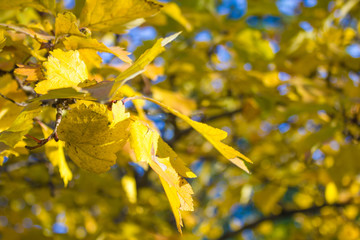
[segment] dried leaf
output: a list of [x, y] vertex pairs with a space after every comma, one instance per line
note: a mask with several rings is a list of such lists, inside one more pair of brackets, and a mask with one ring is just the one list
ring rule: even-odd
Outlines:
[[19, 67], [14, 70], [14, 73], [18, 75], [24, 76], [26, 77], [26, 81], [31, 82], [32, 82], [45, 79], [41, 70], [41, 66], [39, 65], [30, 66], [19, 64], [16, 65]]

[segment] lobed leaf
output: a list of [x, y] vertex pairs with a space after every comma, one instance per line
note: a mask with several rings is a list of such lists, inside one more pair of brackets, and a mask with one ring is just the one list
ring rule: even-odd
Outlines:
[[233, 148], [221, 142], [221, 141], [227, 137], [227, 133], [225, 131], [215, 128], [203, 123], [197, 122], [192, 120], [188, 117], [173, 109], [168, 106], [153, 99], [145, 97], [142, 98], [155, 103], [186, 122], [209, 141], [222, 155], [233, 163], [240, 168], [249, 173], [248, 169], [243, 161], [244, 160], [251, 163], [252, 161], [244, 155], [239, 152]]
[[113, 119], [112, 112], [108, 110], [106, 106], [98, 103], [80, 101], [75, 108], [71, 109], [63, 119], [59, 125], [58, 130], [58, 138], [66, 143], [65, 147], [69, 156], [79, 167], [91, 172], [100, 173], [108, 171], [112, 165], [116, 164], [116, 154], [123, 146], [126, 142], [129, 136], [127, 128], [129, 127], [130, 120], [124, 116], [124, 120], [112, 125]]
[[55, 21], [55, 36], [57, 37], [61, 35], [68, 34], [81, 36], [85, 36], [79, 29], [79, 28], [76, 17], [73, 13], [69, 12], [65, 12], [63, 13], [59, 13], [56, 18]]
[[80, 58], [78, 51], [68, 51], [66, 52], [60, 49], [55, 49], [48, 58], [48, 61], [44, 63], [46, 71], [45, 76], [46, 80], [40, 82], [36, 85], [35, 90], [38, 94], [46, 94], [50, 90], [71, 87], [76, 87], [80, 83], [88, 79], [88, 74], [86, 66], [84, 62]]
[[156, 1], [152, 0], [109, 0], [105, 1], [101, 0], [87, 0], [83, 9], [81, 13], [80, 18], [81, 26], [90, 28], [93, 31], [102, 31], [106, 32], [109, 31], [117, 33], [123, 33], [127, 28], [132, 27], [139, 25], [144, 22], [144, 18], [151, 16], [157, 13], [161, 9], [162, 5]]
[[197, 176], [189, 170], [181, 159], [177, 157], [177, 154], [160, 138], [159, 134], [138, 120], [131, 124], [130, 133], [130, 141], [131, 147], [134, 151], [138, 161], [146, 161], [153, 170], [158, 174], [165, 191], [170, 203], [177, 225], [179, 232], [181, 232], [181, 225], [183, 227], [180, 210], [185, 211], [193, 211], [194, 209], [192, 196], [193, 192], [191, 187], [183, 177], [187, 177], [192, 178]]

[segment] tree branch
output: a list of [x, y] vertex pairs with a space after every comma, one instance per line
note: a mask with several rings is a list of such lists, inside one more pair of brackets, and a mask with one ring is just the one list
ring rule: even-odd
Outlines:
[[23, 107], [27, 105], [27, 103], [19, 103], [12, 99], [7, 97], [7, 96], [4, 95], [0, 93], [0, 96], [5, 99], [17, 105], [18, 106], [22, 106]]
[[229, 238], [234, 237], [240, 234], [244, 231], [248, 229], [252, 229], [256, 227], [262, 223], [266, 221], [276, 221], [282, 219], [291, 217], [296, 214], [298, 213], [309, 214], [315, 214], [320, 211], [323, 207], [332, 207], [339, 208], [352, 204], [352, 201], [348, 201], [343, 203], [328, 204], [324, 204], [320, 206], [314, 206], [306, 209], [284, 210], [278, 215], [272, 215], [261, 218], [245, 225], [239, 229], [234, 231], [224, 233], [218, 240], [224, 240]]
[[[56, 141], [58, 141], [57, 130], [59, 124], [60, 124], [62, 117], [63, 109], [61, 105], [59, 104], [57, 107], [57, 112], [56, 116], [55, 127], [53, 131], [47, 138], [43, 139], [40, 140], [28, 135], [26, 135], [26, 137], [31, 138], [37, 142], [37, 145], [33, 146], [25, 146], [27, 149], [32, 150], [40, 147], [44, 145], [52, 139], [53, 139]], [[37, 122], [41, 125], [43, 125], [43, 123], [39, 121]]]

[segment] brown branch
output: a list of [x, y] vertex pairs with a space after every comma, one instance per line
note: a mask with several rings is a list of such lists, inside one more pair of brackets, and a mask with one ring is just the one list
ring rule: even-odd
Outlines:
[[245, 225], [239, 229], [234, 231], [226, 232], [217, 240], [223, 240], [231, 238], [236, 236], [240, 234], [244, 231], [248, 229], [252, 229], [256, 227], [262, 223], [266, 221], [276, 221], [282, 219], [291, 217], [296, 214], [300, 213], [307, 214], [315, 214], [319, 212], [323, 207], [332, 207], [339, 208], [352, 204], [352, 201], [347, 201], [349, 202], [330, 204], [324, 204], [320, 206], [314, 206], [306, 209], [284, 210], [278, 215], [272, 215], [261, 218]]
[[[26, 135], [26, 137], [34, 139], [37, 143], [37, 145], [33, 146], [25, 146], [27, 149], [32, 150], [33, 150], [40, 147], [44, 145], [52, 139], [53, 139], [56, 141], [58, 141], [57, 130], [59, 124], [60, 124], [62, 117], [63, 109], [61, 105], [59, 104], [57, 107], [57, 112], [56, 116], [55, 127], [53, 131], [47, 138], [43, 139], [40, 140], [28, 135]], [[38, 121], [39, 125], [44, 125], [42, 122]]]

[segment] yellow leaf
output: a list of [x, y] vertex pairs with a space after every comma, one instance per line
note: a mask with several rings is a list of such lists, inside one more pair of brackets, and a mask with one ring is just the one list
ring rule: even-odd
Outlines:
[[54, 39], [54, 36], [52, 36], [46, 33], [36, 30], [36, 31], [32, 29], [25, 26], [16, 26], [18, 25], [0, 23], [0, 27], [4, 27], [4, 28], [13, 30], [19, 33], [22, 33], [26, 35], [30, 36], [30, 37], [42, 42], [46, 42]]
[[90, 49], [79, 49], [80, 57], [80, 59], [84, 61], [89, 71], [90, 71], [94, 68], [99, 68], [101, 67], [102, 59], [99, 55], [96, 50]]
[[5, 46], [6, 42], [5, 30], [1, 29], [0, 30], [0, 52], [1, 52], [3, 47]]
[[172, 108], [187, 116], [189, 116], [196, 108], [196, 104], [194, 100], [186, 98], [184, 95], [178, 92], [175, 92], [167, 90], [158, 87], [153, 86], [151, 89], [153, 94], [153, 98], [159, 101], [166, 101], [167, 105]]
[[117, 94], [118, 89], [128, 81], [135, 77], [143, 72], [144, 72], [144, 68], [150, 63], [161, 53], [165, 50], [164, 46], [175, 39], [181, 32], [172, 35], [168, 37], [163, 39], [163, 38], [158, 39], [155, 44], [151, 48], [147, 50], [135, 61], [133, 65], [132, 65], [119, 75], [115, 78], [115, 83], [112, 88], [109, 95], [110, 97], [111, 98]]
[[80, 32], [76, 17], [73, 13], [69, 12], [65, 12], [63, 13], [59, 13], [56, 18], [55, 21], [55, 36], [57, 36], [57, 37], [63, 34], [69, 34], [83, 36], [85, 35], [81, 32]]
[[155, 80], [157, 79], [159, 75], [164, 75], [164, 67], [162, 66], [157, 66], [153, 64], [150, 64], [145, 67], [145, 70], [143, 74], [147, 77], [154, 81]]
[[[45, 153], [50, 162], [52, 163], [54, 167], [58, 166], [59, 168], [60, 175], [64, 182], [65, 188], [70, 180], [71, 181], [72, 177], [72, 173], [67, 164], [63, 149], [65, 144], [61, 141], [56, 142], [56, 141], [52, 139], [52, 140], [45, 144]], [[45, 138], [52, 134], [52, 129], [48, 128], [47, 126], [42, 124], [41, 127]]]
[[166, 194], [168, 199], [170, 203], [171, 208], [175, 218], [178, 231], [181, 233], [182, 233], [181, 227], [183, 227], [182, 216], [181, 217], [180, 206], [180, 199], [179, 199], [175, 188], [170, 186], [169, 185], [161, 176], [160, 179]]
[[[119, 90], [117, 93], [117, 96], [114, 96], [114, 98], [119, 99], [123, 98], [123, 96], [129, 97], [140, 96], [141, 96], [141, 93], [137, 92], [128, 85], [123, 85]], [[134, 100], [133, 103], [135, 107], [137, 112], [140, 119], [145, 120], [147, 119], [146, 115], [143, 109], [145, 102], [144, 100]]]
[[135, 178], [132, 176], [126, 175], [121, 179], [121, 183], [127, 196], [130, 203], [136, 203], [137, 199], [137, 195], [136, 184]]
[[161, 10], [164, 12], [170, 17], [172, 18], [179, 23], [188, 31], [192, 31], [192, 26], [184, 16], [182, 15], [181, 10], [177, 4], [175, 3], [167, 3], [163, 9]]
[[42, 12], [46, 12], [51, 13], [55, 8], [55, 0], [10, 0], [12, 1], [4, 0], [0, 0], [0, 9], [18, 9], [26, 7], [32, 7]]
[[203, 123], [197, 122], [192, 120], [188, 117], [173, 109], [168, 106], [153, 99], [145, 97], [142, 98], [157, 104], [171, 113], [178, 117], [182, 119], [186, 122], [209, 141], [222, 155], [233, 163], [240, 168], [249, 173], [249, 171], [246, 166], [242, 159], [248, 162], [252, 163], [252, 161], [244, 155], [239, 152], [231, 147], [221, 142], [221, 141], [227, 137], [227, 133], [225, 131], [215, 128]]
[[117, 47], [108, 47], [102, 43], [99, 42], [95, 39], [81, 37], [75, 36], [71, 36], [64, 39], [63, 43], [67, 50], [87, 49], [91, 49], [102, 52], [106, 52], [111, 53], [118, 57], [123, 61], [130, 64], [132, 63], [132, 60], [127, 56], [131, 53], [123, 50], [123, 48]]
[[80, 58], [78, 51], [70, 51], [66, 52], [59, 49], [55, 49], [57, 50], [52, 51], [47, 61], [44, 65], [46, 69], [46, 80], [40, 82], [36, 85], [35, 90], [38, 94], [46, 94], [49, 90], [70, 87], [76, 87], [80, 83], [88, 79], [88, 74], [86, 66], [84, 62]]
[[189, 170], [173, 150], [160, 138], [159, 134], [148, 127], [141, 122], [137, 120], [131, 125], [130, 136], [130, 141], [131, 147], [134, 151], [138, 161], [146, 161], [150, 166], [159, 176], [167, 196], [170, 202], [172, 210], [174, 214], [179, 232], [181, 232], [182, 223], [180, 210], [185, 211], [193, 211], [194, 207], [192, 197], [193, 191], [190, 185], [182, 176], [191, 178], [197, 176]]
[[170, 163], [179, 175], [186, 178], [196, 178], [196, 175], [185, 165], [183, 161], [166, 142], [159, 138], [158, 142], [158, 146], [157, 155], [160, 158], [164, 158], [169, 157], [169, 159]]
[[17, 64], [18, 68], [17, 67], [14, 71], [15, 74], [23, 76], [26, 76], [26, 81], [31, 82], [32, 82], [45, 79], [44, 78], [43, 73], [42, 73], [40, 65], [28, 66], [20, 64]]
[[153, 0], [110, 0], [105, 3], [99, 0], [87, 0], [80, 16], [81, 26], [83, 27], [87, 27], [94, 31], [101, 31], [108, 32], [123, 33], [127, 28], [126, 24], [134, 27], [144, 22], [143, 18], [151, 16], [157, 13], [163, 5]]
[[331, 182], [326, 185], [325, 194], [325, 198], [328, 203], [331, 204], [335, 203], [338, 199], [338, 191], [336, 186], [334, 182]]
[[125, 111], [125, 107], [122, 101], [117, 101], [117, 102], [112, 104], [112, 106], [113, 120], [112, 125], [118, 124], [117, 123], [122, 121], [130, 117], [130, 113], [126, 112]]
[[159, 135], [139, 121], [137, 120], [131, 124], [130, 131], [130, 141], [131, 147], [134, 151], [136, 156], [137, 161], [143, 161], [149, 163], [151, 162], [157, 150], [157, 145], [159, 137]]
[[32, 103], [25, 107], [23, 110], [8, 129], [7, 130], [0, 133], [0, 153], [1, 153], [6, 150], [8, 150], [14, 147], [23, 137], [26, 134], [30, 131], [33, 126], [33, 118], [35, 117], [39, 114], [41, 110], [38, 103]]
[[131, 120], [127, 119], [121, 121], [114, 125], [110, 124], [114, 121], [112, 112], [108, 110], [106, 106], [102, 104], [84, 101], [80, 101], [76, 106], [67, 113], [59, 125], [58, 130], [58, 136], [60, 140], [65, 141], [66, 145], [65, 146], [69, 156], [79, 167], [91, 172], [100, 173], [108, 171], [112, 165], [116, 164], [116, 153], [121, 149], [128, 139], [129, 134], [127, 129]]
[[169, 184], [170, 187], [174, 187], [178, 194], [179, 199], [181, 204], [179, 209], [186, 211], [194, 211], [193, 205], [193, 201], [191, 195], [193, 192], [192, 188], [184, 178], [180, 177], [176, 170], [171, 164], [168, 157], [164, 158], [155, 157], [149, 163], [150, 167]]
[[180, 187], [176, 188], [177, 187], [170, 186], [166, 180], [160, 176], [159, 177], [160, 179], [166, 194], [171, 206], [171, 208], [175, 218], [178, 231], [182, 233], [181, 227], [183, 226], [181, 211], [193, 211], [193, 203], [191, 195], [193, 192], [190, 185], [185, 181], [187, 180], [182, 179]]

